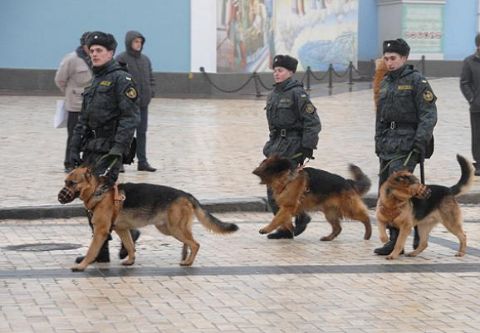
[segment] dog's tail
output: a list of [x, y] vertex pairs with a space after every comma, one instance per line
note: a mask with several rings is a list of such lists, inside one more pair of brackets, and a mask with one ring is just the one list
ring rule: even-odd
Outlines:
[[211, 214], [203, 208], [199, 202], [193, 195], [189, 195], [189, 199], [192, 204], [194, 208], [194, 212], [197, 218], [205, 228], [213, 232], [222, 234], [226, 233], [230, 233], [234, 232], [238, 230], [238, 226], [233, 223], [227, 223], [220, 220]]
[[474, 168], [471, 162], [470, 162], [464, 157], [458, 154], [457, 155], [457, 160], [460, 166], [461, 170], [461, 175], [460, 179], [457, 184], [449, 188], [451, 192], [454, 196], [457, 196], [467, 192], [470, 188], [473, 183], [474, 179]]
[[371, 182], [369, 178], [363, 172], [358, 166], [351, 164], [350, 163], [349, 168], [349, 169], [353, 177], [353, 181], [351, 181], [351, 182], [355, 189], [359, 194], [361, 196], [362, 196], [368, 192], [371, 186]]

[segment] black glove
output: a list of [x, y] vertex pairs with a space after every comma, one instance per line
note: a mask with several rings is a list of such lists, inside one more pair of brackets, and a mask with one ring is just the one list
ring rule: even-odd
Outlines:
[[314, 159], [313, 154], [313, 149], [307, 148], [303, 148], [303, 146], [301, 150], [304, 157], [305, 158]]
[[413, 147], [413, 153], [417, 155], [418, 156], [419, 162], [422, 162], [424, 160], [425, 156], [425, 146], [420, 144], [416, 142]]
[[[108, 153], [110, 154], [103, 155], [96, 163], [93, 169], [93, 173], [97, 176], [107, 176], [110, 172], [116, 168], [118, 169], [119, 167], [119, 161], [121, 164], [121, 155], [114, 154]], [[117, 176], [118, 178], [118, 173]]]
[[300, 151], [296, 154], [293, 156], [295, 156], [294, 159], [297, 163], [298, 164], [303, 165], [304, 162], [306, 158], [313, 159], [313, 150], [309, 148], [306, 148], [302, 147]]
[[80, 154], [78, 151], [73, 149], [74, 150], [70, 150], [69, 157], [69, 161], [68, 161], [71, 166], [75, 168], [80, 165], [82, 161], [81, 162]]

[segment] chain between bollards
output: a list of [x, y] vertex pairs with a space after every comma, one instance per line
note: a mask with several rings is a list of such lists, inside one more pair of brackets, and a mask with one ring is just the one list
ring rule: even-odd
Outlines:
[[[308, 66], [304, 75], [301, 80], [302, 84], [305, 80], [306, 90], [310, 92], [312, 83], [311, 78], [315, 79], [317, 81], [322, 81], [328, 77], [328, 88], [333, 89], [333, 77], [334, 75], [341, 79], [348, 75], [348, 85], [354, 85], [354, 71], [360, 78], [360, 80], [369, 79], [373, 79], [375, 72], [375, 60], [371, 59], [371, 66], [368, 74], [364, 75], [354, 66], [352, 61], [349, 61], [347, 69], [344, 73], [337, 73], [334, 68], [333, 64], [329, 64], [326, 72], [321, 77], [316, 77], [310, 66]], [[234, 93], [241, 90], [252, 80], [254, 81], [256, 97], [262, 97], [262, 88], [268, 91], [272, 90], [274, 88], [268, 86], [263, 83], [258, 73], [254, 72], [250, 76], [239, 88], [231, 90], [222, 89], [213, 82], [205, 71], [204, 67], [200, 67], [200, 71], [211, 85], [218, 90], [225, 93]], [[422, 75], [426, 76], [426, 60], [425, 55], [422, 55], [419, 65]]]

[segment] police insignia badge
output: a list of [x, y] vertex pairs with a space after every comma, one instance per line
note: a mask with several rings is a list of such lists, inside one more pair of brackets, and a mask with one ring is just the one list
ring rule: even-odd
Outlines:
[[131, 99], [135, 99], [137, 96], [137, 90], [136, 92], [135, 88], [131, 87], [127, 89], [125, 94], [126, 94], [127, 97]]
[[305, 108], [305, 111], [308, 113], [313, 113], [315, 111], [315, 107], [312, 105], [314, 104], [308, 103]]
[[427, 90], [423, 93], [423, 97], [426, 102], [430, 102], [433, 101], [434, 97], [432, 92], [428, 90]]

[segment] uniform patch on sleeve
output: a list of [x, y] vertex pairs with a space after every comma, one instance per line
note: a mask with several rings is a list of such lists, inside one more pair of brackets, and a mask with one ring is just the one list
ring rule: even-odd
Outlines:
[[425, 92], [424, 90], [423, 97], [426, 102], [432, 102], [434, 98], [434, 96], [432, 92], [428, 90], [426, 90]]
[[312, 103], [309, 103], [305, 106], [305, 110], [306, 112], [311, 114], [312, 113], [315, 111], [315, 108]]
[[112, 84], [112, 82], [110, 81], [102, 81], [98, 84], [101, 86], [111, 86]]
[[129, 98], [133, 100], [135, 100], [136, 99], [138, 94], [137, 93], [136, 89], [134, 87], [130, 87], [125, 91], [125, 95]]

